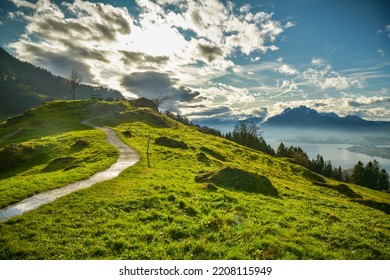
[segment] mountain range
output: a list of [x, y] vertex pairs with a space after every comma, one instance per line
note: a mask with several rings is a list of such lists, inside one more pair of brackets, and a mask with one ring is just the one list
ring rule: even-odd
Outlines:
[[336, 113], [331, 112], [327, 113], [320, 112], [304, 106], [293, 108], [287, 108], [280, 114], [272, 117], [263, 123], [264, 127], [286, 126], [290, 127], [321, 128], [328, 128], [354, 130], [359, 130], [386, 129], [390, 129], [390, 122], [378, 121], [367, 121], [355, 115], [350, 115], [343, 117], [338, 116]]
[[357, 116], [350, 115], [342, 117], [332, 112], [326, 113], [320, 112], [304, 106], [293, 108], [287, 108], [280, 114], [272, 117], [261, 124], [261, 127], [267, 137], [287, 141], [307, 143], [347, 144], [362, 145], [390, 145], [390, 122], [380, 121], [371, 121], [365, 120]]
[[[62, 99], [71, 99], [72, 97], [70, 88], [67, 84], [65, 78], [57, 76], [42, 68], [37, 67], [29, 63], [21, 61], [11, 55], [0, 46], [0, 117], [5, 117], [23, 113], [25, 110], [33, 108], [43, 103], [41, 102]], [[82, 84], [77, 88], [76, 95], [77, 99], [91, 98], [91, 96], [97, 96], [104, 98], [124, 99], [123, 95], [118, 91], [97, 86], [91, 86]]]

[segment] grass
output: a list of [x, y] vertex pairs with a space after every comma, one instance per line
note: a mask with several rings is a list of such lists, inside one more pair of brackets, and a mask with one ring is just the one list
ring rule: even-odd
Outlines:
[[[390, 259], [390, 216], [382, 211], [354, 201], [350, 194], [359, 195], [360, 199], [374, 201], [389, 205], [390, 195], [349, 184], [340, 188], [339, 183], [309, 172], [304, 168], [244, 147], [220, 138], [202, 133], [195, 129], [184, 126], [146, 109], [131, 108], [120, 104], [121, 112], [98, 120], [102, 124], [111, 125], [126, 143], [137, 150], [141, 156], [141, 160], [112, 180], [97, 184], [90, 188], [76, 192], [21, 216], [0, 224], [0, 259]], [[201, 171], [209, 174], [228, 169], [240, 170], [266, 178], [278, 192], [278, 196], [270, 196], [241, 189], [225, 188], [221, 181], [196, 183], [195, 178]], [[68, 141], [61, 156], [49, 157], [45, 160], [45, 166], [57, 158], [66, 158], [52, 164], [77, 160], [75, 155], [65, 153], [78, 140], [74, 139]], [[181, 149], [154, 144], [154, 140], [163, 137], [184, 142], [189, 148]], [[49, 137], [49, 141], [58, 141], [57, 137], [70, 138], [74, 134], [96, 130], [81, 130]], [[151, 168], [147, 168], [146, 153], [148, 136], [151, 137], [150, 158]], [[86, 156], [91, 153], [84, 150], [80, 152]], [[91, 137], [82, 139], [91, 141]]]

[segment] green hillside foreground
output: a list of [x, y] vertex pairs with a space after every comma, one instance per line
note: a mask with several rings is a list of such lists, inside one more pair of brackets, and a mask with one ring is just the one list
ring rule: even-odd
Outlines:
[[[117, 158], [117, 152], [106, 143], [102, 132], [80, 124], [80, 120], [101, 116], [94, 123], [114, 128], [123, 141], [140, 153], [141, 160], [114, 179], [71, 194], [46, 205], [0, 224], [0, 259], [262, 259], [390, 259], [390, 194], [327, 179], [290, 162], [255, 151], [218, 137], [203, 133], [195, 128], [182, 125], [148, 108], [133, 108], [126, 102], [77, 101], [67, 102], [62, 101], [48, 103], [0, 125], [0, 153], [8, 149], [9, 162], [0, 157], [1, 164], [8, 167], [0, 171], [0, 198], [1, 208], [19, 199], [50, 188], [57, 187], [108, 167]], [[147, 162], [146, 152], [149, 134], [150, 138], [150, 169]]]

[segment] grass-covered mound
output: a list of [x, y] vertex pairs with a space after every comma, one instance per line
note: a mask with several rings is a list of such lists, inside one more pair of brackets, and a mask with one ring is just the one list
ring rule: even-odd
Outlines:
[[188, 145], [184, 142], [179, 140], [172, 139], [167, 137], [162, 137], [156, 138], [154, 142], [155, 144], [171, 148], [173, 148], [188, 149]]
[[317, 182], [313, 183], [318, 186], [320, 186], [328, 188], [346, 196], [346, 197], [353, 198], [361, 198], [361, 195], [358, 194], [353, 191], [350, 187], [345, 184], [340, 184], [334, 185], [326, 183]]
[[212, 183], [218, 186], [235, 190], [240, 190], [248, 192], [260, 193], [265, 195], [274, 196], [278, 196], [278, 192], [276, 188], [272, 185], [271, 181], [266, 177], [258, 174], [249, 172], [237, 168], [227, 167], [227, 166], [217, 171], [211, 172], [201, 172], [195, 177], [195, 181], [201, 183]]
[[[0, 128], [0, 136], [19, 128], [28, 129], [29, 140], [9, 137], [5, 145], [19, 143], [43, 152], [40, 161], [27, 159], [26, 163], [6, 171], [7, 178], [1, 181], [0, 202], [6, 206], [13, 200], [73, 180], [101, 167], [110, 151], [102, 132], [78, 123], [95, 108], [102, 107], [105, 117], [93, 121], [100, 124], [112, 126], [124, 142], [137, 150], [142, 158], [137, 164], [125, 170], [116, 178], [76, 192], [0, 224], [0, 259], [386, 259], [390, 259], [390, 220], [386, 210], [390, 202], [390, 195], [351, 184], [340, 184], [287, 161], [255, 151], [218, 137], [202, 133], [194, 128], [182, 125], [148, 108], [136, 108], [120, 102], [105, 103], [84, 101], [80, 102], [61, 103], [67, 109], [67, 118], [59, 120], [55, 115], [62, 114], [60, 103], [47, 104], [32, 111], [41, 114], [24, 118], [22, 123]], [[277, 191], [278, 197], [229, 187], [229, 177], [237, 172], [237, 177], [267, 177]], [[67, 157], [76, 158], [69, 164], [83, 166], [64, 171], [67, 167], [52, 172], [40, 173], [50, 162]], [[165, 137], [186, 143], [189, 149], [178, 149], [155, 144], [154, 140]], [[53, 122], [47, 122], [31, 131], [26, 124], [38, 121], [42, 117]], [[215, 181], [196, 182], [194, 178], [202, 171]], [[211, 151], [224, 157], [224, 163], [206, 151]], [[149, 137], [149, 151], [150, 169], [146, 157]], [[167, 125], [155, 125], [156, 121]], [[54, 129], [45, 132], [44, 127]], [[89, 141], [84, 144], [78, 140]], [[118, 114], [126, 117], [118, 118]]]

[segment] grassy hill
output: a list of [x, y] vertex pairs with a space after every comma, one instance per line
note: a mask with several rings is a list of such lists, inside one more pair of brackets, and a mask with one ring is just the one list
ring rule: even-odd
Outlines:
[[[275, 158], [215, 136], [205, 134], [195, 128], [182, 125], [150, 109], [132, 107], [127, 102], [75, 101], [71, 102], [59, 101], [46, 104], [0, 125], [0, 163], [7, 168], [0, 168], [0, 208], [43, 190], [61, 186], [89, 175], [110, 165], [118, 155], [115, 149], [106, 143], [101, 131], [79, 124], [82, 119], [104, 116], [95, 120], [97, 124], [113, 127], [123, 141], [140, 153], [141, 160], [114, 179], [74, 193], [0, 224], [0, 259], [390, 259], [390, 195], [361, 187], [330, 180], [283, 159]], [[146, 152], [149, 135], [150, 139], [150, 169], [147, 163]]]

